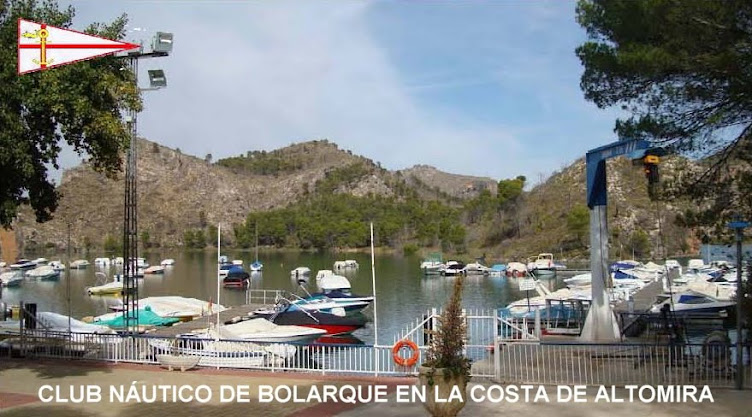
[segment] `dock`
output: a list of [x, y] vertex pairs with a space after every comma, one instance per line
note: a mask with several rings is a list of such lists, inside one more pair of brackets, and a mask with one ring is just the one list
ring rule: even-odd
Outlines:
[[[189, 333], [193, 331], [209, 328], [209, 323], [213, 323], [216, 321], [217, 313], [209, 315], [190, 321], [184, 322], [180, 322], [168, 327], [159, 327], [155, 330], [149, 333], [150, 336], [163, 337], [174, 337], [180, 334]], [[244, 304], [246, 305], [228, 307], [227, 309], [219, 313], [219, 319], [221, 323], [225, 324], [237, 322], [249, 317], [249, 313], [269, 306], [261, 304]]]

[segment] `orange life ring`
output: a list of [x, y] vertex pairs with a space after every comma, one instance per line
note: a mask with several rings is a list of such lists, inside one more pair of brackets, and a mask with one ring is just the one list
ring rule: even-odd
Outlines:
[[[399, 341], [393, 346], [392, 351], [393, 359], [396, 365], [400, 366], [409, 367], [413, 366], [417, 363], [419, 356], [419, 350], [417, 345], [409, 339], [404, 339]], [[407, 347], [412, 351], [412, 355], [408, 358], [400, 357], [400, 352], [403, 347]]]

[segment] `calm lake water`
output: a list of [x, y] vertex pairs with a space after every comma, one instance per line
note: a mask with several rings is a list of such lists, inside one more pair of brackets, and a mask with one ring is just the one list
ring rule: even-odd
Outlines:
[[[380, 342], [390, 343], [397, 332], [432, 307], [442, 307], [449, 297], [455, 277], [424, 276], [419, 268], [420, 256], [381, 255], [376, 257], [376, 295]], [[100, 296], [87, 296], [85, 288], [96, 284], [95, 271], [107, 272], [109, 277], [118, 271], [115, 267], [101, 269], [92, 264], [86, 269], [68, 271], [56, 282], [26, 280], [18, 288], [3, 288], [1, 301], [13, 305], [23, 302], [36, 302], [40, 311], [50, 311], [67, 314], [67, 282], [70, 282], [71, 303], [70, 310], [75, 319], [109, 312], [108, 305], [118, 304], [117, 298]], [[175, 258], [176, 264], [163, 275], [148, 276], [140, 280], [139, 297], [176, 295], [216, 301], [216, 252], [187, 252], [183, 253], [147, 253], [143, 255], [152, 266], [165, 258]], [[249, 288], [256, 289], [281, 289], [302, 294], [290, 276], [290, 271], [299, 266], [308, 266], [312, 271], [312, 279], [308, 286], [312, 293], [315, 289], [315, 272], [321, 269], [331, 269], [335, 260], [354, 259], [361, 265], [359, 269], [343, 274], [350, 279], [354, 294], [372, 295], [372, 286], [370, 254], [264, 253], [259, 257], [265, 268], [262, 274], [253, 276]], [[470, 309], [485, 309], [502, 307], [510, 302], [524, 297], [524, 292], [519, 292], [517, 280], [500, 277], [469, 276], [464, 280], [463, 307]], [[245, 291], [222, 288], [220, 304], [229, 306], [245, 304]], [[373, 322], [353, 335], [367, 343], [372, 343], [374, 339]], [[254, 254], [246, 252], [226, 252], [229, 259], [242, 259], [246, 267], [255, 259]], [[547, 281], [551, 289], [559, 288], [561, 284], [561, 273], [559, 278]], [[373, 317], [373, 305], [364, 311], [369, 317]], [[94, 258], [102, 255], [92, 254], [88, 258], [92, 263]]]

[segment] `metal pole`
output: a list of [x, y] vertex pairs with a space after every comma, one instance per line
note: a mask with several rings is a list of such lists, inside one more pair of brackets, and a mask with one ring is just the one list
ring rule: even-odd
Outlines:
[[737, 365], [736, 380], [736, 389], [739, 390], [743, 389], [744, 377], [743, 350], [742, 343], [742, 328], [741, 324], [742, 320], [742, 299], [743, 295], [742, 290], [742, 251], [743, 231], [743, 227], [736, 228], [737, 257], [736, 268], [737, 268], [736, 315], [736, 361]]
[[70, 252], [71, 245], [70, 241], [71, 229], [71, 224], [68, 220], [67, 229], [67, 263], [65, 275], [66, 281], [67, 302], [68, 312], [68, 327], [69, 339], [71, 336], [71, 314], [72, 316], [71, 307], [71, 302], [70, 279], [70, 266], [71, 250]]
[[371, 221], [370, 225], [371, 247], [372, 287], [374, 300], [373, 301], [374, 330], [374, 349], [375, 361], [374, 359], [376, 375], [378, 375], [378, 348], [377, 350], [378, 342], [378, 322], [377, 313], [376, 290], [375, 262], [374, 245], [374, 239], [373, 224]]
[[220, 304], [220, 294], [221, 296], [220, 287], [220, 268], [221, 246], [221, 223], [218, 223], [218, 229], [217, 246], [218, 250], [217, 259], [217, 273], [216, 277], [217, 283], [217, 300], [216, 327], [216, 337], [219, 338], [219, 328], [220, 318], [219, 314], [220, 312], [218, 307]]

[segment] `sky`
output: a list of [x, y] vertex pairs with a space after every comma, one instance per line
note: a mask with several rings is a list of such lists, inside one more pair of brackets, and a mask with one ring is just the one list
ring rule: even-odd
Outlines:
[[[127, 41], [147, 41], [157, 31], [174, 32], [174, 50], [169, 57], [140, 62], [142, 88], [146, 69], [162, 68], [167, 72], [168, 88], [144, 93], [145, 110], [138, 115], [139, 136], [199, 157], [211, 153], [215, 159], [243, 154], [251, 150], [270, 150], [305, 141], [326, 138], [344, 148], [372, 159], [391, 169], [403, 169], [418, 164], [431, 165], [448, 172], [502, 179], [525, 175], [532, 184], [583, 156], [587, 150], [617, 140], [612, 128], [618, 111], [600, 109], [585, 100], [578, 84], [583, 69], [573, 50], [586, 39], [575, 19], [575, 1], [546, 0], [448, 1], [179, 1], [124, 1], [72, 0], [76, 13], [73, 28], [82, 29], [92, 22], [108, 22], [125, 12], [130, 19]], [[71, 152], [65, 152], [64, 167], [75, 163]]]

